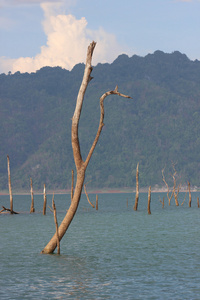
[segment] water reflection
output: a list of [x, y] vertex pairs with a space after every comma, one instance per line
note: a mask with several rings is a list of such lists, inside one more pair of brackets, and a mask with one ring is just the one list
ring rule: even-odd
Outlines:
[[[40, 285], [40, 289], [43, 288], [49, 296], [55, 299], [65, 299], [65, 297], [75, 299], [98, 299], [99, 292], [102, 296], [102, 289], [111, 284], [108, 282], [104, 282], [104, 278], [100, 279], [96, 270], [96, 265], [94, 260], [88, 263], [87, 258], [81, 258], [77, 256], [63, 255], [51, 255], [51, 264], [49, 269], [49, 265], [45, 273], [53, 270], [53, 273], [49, 275], [48, 281], [41, 277], [38, 283]], [[109, 297], [105, 295], [104, 299], [109, 299]], [[42, 263], [46, 264], [45, 260]]]

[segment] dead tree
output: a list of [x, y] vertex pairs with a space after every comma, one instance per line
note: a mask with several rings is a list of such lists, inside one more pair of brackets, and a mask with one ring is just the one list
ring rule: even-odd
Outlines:
[[169, 206], [171, 204], [171, 200], [173, 196], [173, 190], [170, 197], [169, 194], [170, 192], [169, 187], [165, 179], [164, 172], [164, 168], [162, 171], [162, 175], [163, 181], [165, 184], [167, 188], [167, 197], [169, 202]]
[[[106, 92], [101, 96], [100, 101], [100, 118], [99, 125], [96, 136], [85, 161], [82, 158], [79, 140], [78, 130], [79, 122], [80, 117], [83, 103], [84, 96], [88, 85], [92, 78], [91, 76], [92, 68], [91, 64], [93, 52], [96, 44], [97, 43], [93, 42], [88, 46], [85, 68], [83, 77], [82, 81], [77, 98], [76, 105], [74, 113], [72, 120], [71, 135], [71, 139], [74, 159], [76, 168], [76, 183], [72, 200], [69, 208], [63, 220], [58, 229], [59, 233], [59, 240], [61, 240], [68, 228], [70, 224], [73, 219], [78, 207], [85, 178], [85, 174], [87, 167], [92, 155], [100, 136], [102, 129], [104, 125], [104, 101], [107, 96], [112, 95], [118, 95], [127, 98], [132, 98], [128, 96], [118, 92], [118, 87], [116, 86], [115, 90]], [[41, 253], [53, 253], [57, 245], [57, 236], [56, 233], [42, 251]]]
[[148, 214], [151, 214], [150, 206], [151, 200], [151, 186], [149, 187], [148, 196]]
[[18, 214], [18, 213], [12, 210], [12, 212], [10, 209], [6, 208], [3, 206], [1, 207], [3, 208], [0, 212], [0, 213], [4, 213], [2, 212], [7, 211], [11, 213], [12, 214]]
[[189, 207], [191, 207], [191, 204], [192, 200], [190, 186], [190, 182], [188, 180], [188, 184], [189, 196]]
[[4, 213], [6, 211], [11, 213], [9, 214], [18, 214], [17, 212], [13, 211], [13, 198], [12, 193], [11, 182], [10, 167], [10, 162], [9, 157], [7, 154], [7, 159], [8, 175], [8, 184], [9, 188], [10, 202], [10, 209], [7, 208], [3, 206], [1, 207], [4, 209], [0, 210], [0, 213]]
[[96, 210], [98, 210], [98, 195], [96, 193]]
[[137, 164], [136, 173], [136, 191], [135, 202], [134, 209], [136, 212], [138, 207], [139, 193], [139, 163]]
[[46, 205], [47, 201], [46, 192], [46, 187], [44, 183], [44, 188], [43, 193], [44, 197], [43, 210], [43, 215], [46, 215]]
[[57, 246], [57, 254], [60, 254], [60, 243], [58, 229], [58, 225], [56, 212], [56, 208], [54, 200], [54, 195], [53, 193], [52, 202], [52, 206], [54, 214], [54, 219], [56, 230]]
[[31, 204], [30, 213], [31, 213], [35, 212], [34, 203], [34, 197], [33, 190], [32, 179], [30, 178], [31, 192]]
[[13, 200], [12, 191], [11, 182], [10, 167], [10, 162], [9, 157], [7, 154], [7, 159], [8, 175], [8, 184], [9, 188], [10, 202], [10, 210], [9, 210], [12, 215], [13, 213]]
[[176, 190], [176, 180], [175, 175], [176, 177], [177, 171], [175, 170], [175, 166], [176, 165], [172, 164], [174, 170], [174, 174], [172, 175], [174, 183], [173, 188], [173, 192], [176, 206], [179, 206], [178, 200], [178, 196], [180, 189], [180, 183], [177, 188], [177, 193]]
[[94, 208], [96, 207], [91, 203], [91, 202], [88, 195], [86, 188], [86, 185], [89, 183], [85, 183], [87, 184], [84, 184], [84, 188], [85, 194], [87, 198], [89, 204]]
[[184, 204], [188, 190], [188, 186], [187, 188], [183, 202], [182, 201], [181, 206]]
[[163, 209], [164, 207], [164, 202], [165, 198], [164, 196], [162, 201], [159, 196], [159, 201], [161, 202], [162, 206]]

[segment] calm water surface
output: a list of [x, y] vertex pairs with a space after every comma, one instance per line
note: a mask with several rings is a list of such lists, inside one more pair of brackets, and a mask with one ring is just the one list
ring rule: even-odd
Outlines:
[[[99, 194], [99, 210], [97, 211], [89, 205], [83, 194], [78, 211], [69, 229], [61, 242], [61, 255], [41, 255], [40, 252], [55, 232], [53, 215], [48, 208], [46, 217], [42, 215], [43, 195], [35, 195], [35, 213], [29, 215], [31, 196], [14, 196], [14, 210], [19, 211], [19, 215], [0, 214], [0, 299], [155, 299], [200, 299], [200, 211], [197, 207], [197, 193], [192, 194], [192, 208], [188, 208], [188, 198], [182, 206], [176, 207], [174, 203], [168, 206], [166, 194], [152, 193], [151, 215], [147, 215], [147, 193], [140, 194], [138, 212], [133, 211], [134, 200], [135, 194]], [[70, 203], [70, 195], [55, 195], [58, 221], [60, 224]], [[0, 196], [0, 207], [3, 205], [9, 208], [9, 196]], [[165, 196], [165, 206], [163, 209], [159, 200]], [[180, 194], [179, 198], [180, 204], [186, 194]], [[90, 195], [90, 201], [95, 202], [95, 195]], [[51, 206], [51, 194], [47, 200]]]

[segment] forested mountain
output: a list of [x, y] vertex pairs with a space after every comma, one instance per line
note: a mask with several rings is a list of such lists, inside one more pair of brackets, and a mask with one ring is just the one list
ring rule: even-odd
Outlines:
[[[91, 180], [90, 188], [110, 188], [135, 187], [135, 169], [139, 161], [140, 179], [140, 186], [158, 185], [163, 186], [162, 175], [161, 171], [164, 167], [167, 180], [171, 183], [172, 163], [175, 163], [180, 182], [184, 185], [189, 181], [194, 185], [200, 186], [200, 62], [188, 60], [187, 56], [177, 51], [170, 54], [157, 51], [153, 54], [149, 54], [145, 57], [120, 55], [112, 64], [98, 64], [93, 70], [92, 74], [94, 78], [89, 84], [85, 98], [80, 124], [80, 141], [83, 159], [85, 158], [95, 136], [99, 121], [99, 98], [106, 91], [114, 89], [117, 84], [120, 92], [130, 95], [133, 99], [125, 99], [114, 95], [105, 99], [105, 124], [101, 136], [87, 170], [86, 182]], [[41, 189], [45, 182], [48, 189], [65, 189], [71, 187], [71, 170], [74, 166], [71, 144], [71, 123], [77, 95], [84, 71], [84, 64], [78, 64], [70, 71], [58, 67], [54, 68], [46, 67], [39, 70], [35, 73], [0, 74], [0, 190], [7, 189], [7, 153], [10, 158], [10, 162], [13, 188], [28, 190], [31, 176], [35, 189]]]

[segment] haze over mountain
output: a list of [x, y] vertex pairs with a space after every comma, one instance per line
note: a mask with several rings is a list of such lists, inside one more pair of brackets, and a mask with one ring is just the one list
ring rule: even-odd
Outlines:
[[[80, 141], [83, 159], [86, 156], [95, 136], [99, 121], [99, 98], [105, 91], [114, 89], [117, 84], [120, 92], [130, 95], [133, 99], [126, 99], [114, 96], [105, 99], [105, 125], [87, 171], [86, 182], [91, 180], [89, 188], [112, 188], [135, 187], [135, 172], [138, 161], [140, 172], [140, 186], [144, 187], [157, 185], [163, 186], [161, 170], [165, 167], [165, 177], [171, 185], [172, 163], [175, 163], [179, 181], [184, 185], [189, 181], [194, 185], [199, 186], [200, 168], [200, 61], [190, 61], [186, 55], [176, 51], [170, 54], [157, 51], [144, 57], [121, 55], [111, 64], [98, 64], [93, 70], [92, 74], [94, 78], [89, 84], [85, 98], [80, 124]], [[10, 159], [12, 182], [13, 188], [28, 190], [31, 176], [35, 189], [42, 189], [44, 182], [48, 189], [65, 189], [71, 187], [71, 170], [74, 166], [71, 144], [71, 121], [80, 84], [82, 79], [84, 68], [84, 64], [78, 64], [70, 71], [57, 67], [45, 67], [33, 73], [0, 74], [0, 139], [1, 143], [0, 152], [0, 190], [7, 190], [7, 153]]]

